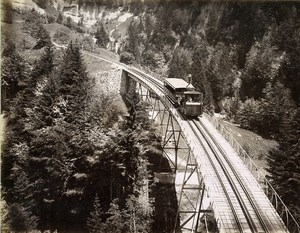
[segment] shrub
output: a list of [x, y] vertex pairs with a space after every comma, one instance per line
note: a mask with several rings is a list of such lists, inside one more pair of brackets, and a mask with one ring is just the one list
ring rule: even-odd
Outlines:
[[53, 37], [54, 41], [56, 41], [62, 43], [68, 43], [70, 39], [70, 37], [68, 33], [63, 31], [59, 31], [55, 32], [55, 33]]
[[241, 104], [240, 108], [237, 112], [237, 121], [241, 126], [242, 127], [246, 129], [250, 129], [255, 131], [258, 132], [261, 124], [260, 116], [261, 108], [260, 102], [255, 100], [252, 97], [251, 99], [247, 99], [244, 103]]
[[124, 52], [120, 54], [120, 62], [124, 63], [125, 64], [132, 64], [135, 60], [135, 58], [133, 54], [129, 52]]
[[83, 38], [82, 42], [83, 48], [89, 51], [91, 51], [93, 49], [93, 45], [94, 43], [91, 37], [87, 36]]
[[229, 98], [225, 98], [222, 102], [223, 109], [225, 113], [229, 119], [235, 119], [236, 117], [237, 112], [241, 103], [240, 102], [237, 98], [233, 97]]
[[56, 19], [55, 17], [51, 15], [47, 15], [48, 23], [49, 24], [54, 23]]

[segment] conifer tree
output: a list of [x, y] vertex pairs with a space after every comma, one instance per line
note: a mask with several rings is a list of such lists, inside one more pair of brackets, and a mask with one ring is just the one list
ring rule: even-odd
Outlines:
[[146, 14], [145, 25], [145, 29], [148, 40], [149, 40], [151, 39], [151, 35], [153, 30], [153, 24], [151, 18], [152, 17], [148, 14]]
[[59, 12], [59, 13], [56, 20], [57, 23], [62, 24], [63, 20], [63, 16], [61, 12]]
[[104, 25], [101, 23], [99, 27], [98, 27], [96, 32], [95, 35], [97, 45], [100, 47], [106, 48], [107, 45], [109, 41], [109, 36], [105, 29]]
[[125, 47], [125, 50], [128, 52], [132, 53], [135, 57], [136, 61], [140, 61], [141, 53], [139, 49], [139, 44], [138, 33], [139, 35], [138, 29], [138, 25], [133, 21], [132, 20], [127, 30], [128, 36], [128, 41]]
[[[11, 173], [9, 178], [13, 181], [13, 186], [6, 186], [6, 199], [12, 208], [9, 208], [7, 219], [11, 228], [18, 228], [19, 224], [28, 230], [33, 229], [37, 226], [38, 219], [34, 213], [36, 213], [36, 203], [33, 197], [33, 183], [29, 179], [29, 173], [30, 169], [29, 164], [29, 148], [26, 143], [21, 143], [17, 144], [14, 144], [10, 152], [14, 157], [14, 161], [13, 165], [11, 169]], [[17, 222], [20, 221], [20, 223]]]
[[35, 0], [35, 1], [39, 7], [40, 7], [44, 9], [47, 7], [47, 2], [49, 1], [45, 0]]
[[40, 49], [46, 46], [50, 46], [51, 44], [51, 39], [49, 34], [43, 26], [42, 24], [38, 23], [37, 28], [36, 36], [35, 36], [37, 41], [36, 45], [32, 48], [35, 49]]
[[209, 55], [207, 50], [203, 47], [198, 47], [194, 52], [192, 57], [191, 74], [193, 78], [192, 82], [196, 88], [197, 89], [201, 92], [203, 93], [203, 98], [204, 104], [208, 109], [212, 109], [213, 107], [213, 95], [210, 83], [207, 78], [207, 74], [205, 73], [205, 69], [206, 67], [205, 62]]
[[[133, 96], [129, 110], [129, 115], [125, 121], [120, 126], [120, 130], [111, 136], [110, 142], [106, 144], [104, 150], [107, 157], [114, 162], [112, 168], [111, 178], [114, 182], [114, 185], [122, 186], [118, 190], [122, 190], [117, 197], [119, 199], [118, 203], [113, 202], [110, 209], [107, 213], [111, 215], [105, 223], [109, 227], [114, 227], [108, 229], [114, 232], [149, 232], [151, 223], [152, 211], [152, 206], [148, 197], [148, 190], [146, 187], [149, 179], [148, 168], [148, 161], [147, 154], [151, 146], [154, 133], [146, 111], [145, 110], [145, 103], [139, 100], [138, 96]], [[120, 226], [114, 221], [118, 221], [120, 214], [122, 217], [124, 225]]]
[[93, 204], [93, 210], [90, 214], [89, 218], [87, 220], [87, 226], [89, 230], [89, 232], [93, 233], [104, 232], [104, 229], [100, 229], [103, 227], [102, 218], [104, 213], [102, 212], [100, 204], [100, 201], [97, 194], [96, 195]]
[[261, 110], [259, 115], [260, 119], [260, 126], [258, 126], [259, 132], [270, 137], [276, 138], [279, 133], [280, 128], [280, 123], [283, 119], [285, 114], [288, 116], [286, 113], [294, 110], [296, 106], [294, 104], [290, 94], [289, 90], [285, 88], [283, 84], [279, 82], [277, 82], [272, 85], [271, 83], [267, 83], [267, 87], [263, 91], [264, 97], [260, 100]]
[[15, 44], [10, 40], [7, 40], [5, 45], [2, 51], [2, 58], [3, 58], [1, 67], [2, 71], [1, 86], [3, 91], [5, 90], [6, 94], [7, 95], [2, 97], [6, 98], [10, 98], [9, 99], [15, 96], [19, 88], [18, 87], [19, 82], [22, 81], [24, 82], [27, 78], [27, 74], [26, 69], [25, 62], [18, 52], [17, 52]]
[[48, 45], [44, 48], [44, 52], [40, 59], [33, 68], [32, 72], [31, 73], [32, 77], [32, 81], [31, 85], [35, 86], [39, 78], [40, 80], [42, 79], [41, 76], [49, 76], [54, 66], [53, 61], [53, 49], [52, 45]]
[[128, 218], [127, 213], [121, 210], [117, 201], [117, 199], [115, 199], [110, 203], [110, 207], [107, 213], [109, 216], [105, 222], [104, 228], [105, 230], [105, 232], [114, 232], [119, 233], [126, 232], [130, 232], [129, 229], [128, 221], [125, 220]]
[[171, 78], [177, 78], [184, 79], [188, 82], [191, 81], [186, 79], [187, 77], [190, 72], [190, 65], [189, 60], [188, 53], [186, 50], [182, 49], [176, 49], [173, 54], [173, 57], [169, 64], [169, 73], [168, 77]]
[[13, 232], [27, 232], [31, 230], [35, 229], [36, 225], [36, 219], [32, 218], [26, 209], [25, 209], [20, 205], [15, 203], [9, 206], [7, 217], [8, 219], [8, 228]]
[[67, 19], [66, 26], [70, 28], [72, 28], [72, 21], [71, 17], [67, 17]]
[[268, 166], [269, 177], [271, 182], [275, 189], [280, 195], [284, 202], [289, 207], [296, 219], [300, 220], [300, 207], [299, 205], [300, 201], [299, 196], [300, 188], [300, 143], [299, 139], [300, 131], [300, 112], [299, 108], [291, 114], [289, 118], [285, 119], [284, 124], [283, 123], [278, 136], [279, 140], [279, 148], [271, 151], [267, 158]]
[[83, 110], [86, 106], [86, 104], [88, 77], [86, 71], [79, 49], [79, 47], [70, 42], [66, 51], [64, 55], [63, 62], [61, 65], [58, 78], [59, 82], [58, 94], [62, 96], [62, 98], [67, 102], [66, 108], [62, 111], [66, 111], [66, 120], [69, 122], [79, 119], [83, 112]]

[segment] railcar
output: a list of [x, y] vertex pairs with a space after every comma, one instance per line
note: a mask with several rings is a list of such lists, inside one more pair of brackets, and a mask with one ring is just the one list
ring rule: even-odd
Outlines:
[[165, 92], [167, 96], [171, 101], [175, 107], [179, 109], [180, 112], [186, 116], [191, 117], [196, 117], [202, 115], [203, 107], [203, 100], [202, 93], [196, 91], [193, 85], [189, 83], [182, 79], [174, 78], [168, 78], [164, 80], [164, 86]]

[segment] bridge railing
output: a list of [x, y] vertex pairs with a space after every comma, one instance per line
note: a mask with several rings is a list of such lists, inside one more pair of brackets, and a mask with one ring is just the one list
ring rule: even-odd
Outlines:
[[246, 166], [258, 182], [281, 218], [286, 225], [289, 231], [293, 233], [300, 233], [300, 227], [296, 220], [291, 213], [271, 184], [267, 179], [265, 174], [260, 170], [250, 156], [231, 134], [223, 124], [207, 110], [205, 109], [204, 115], [213, 125], [229, 143], [242, 160]]
[[[300, 229], [299, 225], [289, 210], [275, 190], [272, 186], [270, 182], [266, 179], [265, 174], [262, 173], [249, 155], [236, 140], [225, 127], [221, 122], [210, 113], [207, 110], [204, 114], [207, 118], [231, 145], [244, 162], [247, 167], [256, 179], [269, 199], [272, 204], [283, 221], [291, 233], [300, 233]], [[156, 86], [159, 85], [158, 80], [153, 80], [148, 77], [143, 77], [143, 81], [142, 79], [143, 84], [157, 93], [162, 93], [162, 90]], [[178, 122], [179, 125], [183, 126], [181, 120], [176, 111], [172, 111], [173, 107], [172, 105], [165, 96], [159, 95], [162, 101], [166, 107], [168, 107]]]
[[[219, 131], [230, 144], [237, 153], [242, 159], [247, 167], [251, 172], [257, 180], [261, 186], [276, 210], [286, 225], [290, 232], [295, 233], [300, 233], [300, 226], [292, 215], [289, 210], [275, 190], [262, 172], [258, 168], [246, 151], [242, 147], [230, 133], [220, 121], [213, 116], [210, 112], [206, 110], [205, 115], [210, 121]], [[162, 92], [157, 87], [158, 81], [151, 80], [147, 77], [144, 84], [153, 88], [151, 89], [156, 89], [156, 92]], [[164, 99], [165, 105], [172, 107], [170, 103]], [[130, 72], [126, 65], [119, 63], [124, 68], [129, 72]], [[110, 61], [106, 59], [108, 62], [118, 63], [114, 61]], [[152, 86], [154, 84], [155, 87]]]

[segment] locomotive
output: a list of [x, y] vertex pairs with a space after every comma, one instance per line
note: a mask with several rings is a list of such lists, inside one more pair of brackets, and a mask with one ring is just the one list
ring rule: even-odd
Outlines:
[[164, 80], [164, 88], [167, 96], [171, 101], [174, 105], [175, 107], [179, 109], [179, 112], [188, 117], [197, 117], [201, 115], [202, 115], [203, 107], [203, 98], [202, 93], [199, 92], [195, 90], [195, 88], [191, 83], [187, 83], [185, 80], [176, 78], [168, 78]]

